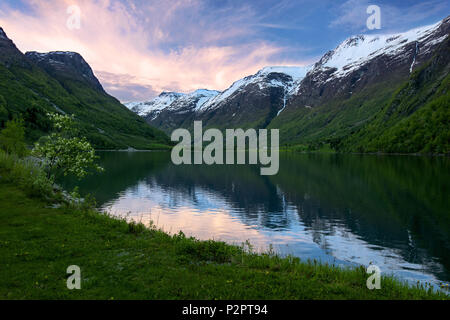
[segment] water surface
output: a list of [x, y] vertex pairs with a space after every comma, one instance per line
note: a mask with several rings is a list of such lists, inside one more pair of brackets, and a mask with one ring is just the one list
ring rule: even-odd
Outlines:
[[[450, 159], [442, 157], [308, 154], [280, 154], [280, 170], [276, 176], [261, 176], [258, 165], [211, 166], [203, 165], [172, 165], [169, 152], [100, 152], [100, 162], [106, 172], [92, 176], [78, 184], [82, 193], [91, 193], [96, 197], [102, 209], [146, 223], [152, 222], [166, 231], [172, 233], [183, 232], [201, 239], [216, 239], [238, 244], [248, 240], [259, 250], [266, 250], [271, 244], [278, 253], [296, 255], [303, 259], [312, 259], [345, 265], [374, 263], [385, 273], [390, 273], [409, 281], [427, 281], [431, 282], [450, 281]], [[65, 181], [65, 187], [72, 188], [75, 181]]]

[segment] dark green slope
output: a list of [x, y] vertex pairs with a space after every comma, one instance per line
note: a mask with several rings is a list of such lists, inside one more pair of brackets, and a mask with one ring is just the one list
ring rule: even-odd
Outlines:
[[449, 94], [450, 84], [449, 72], [450, 42], [448, 38], [439, 48], [430, 60], [417, 70], [408, 79], [395, 74], [389, 74], [381, 81], [369, 85], [349, 98], [333, 98], [313, 108], [295, 108], [287, 109], [270, 123], [269, 128], [280, 128], [281, 143], [288, 145], [305, 145], [316, 148], [323, 144], [330, 144], [335, 150], [343, 152], [432, 153], [450, 153], [450, 98]]
[[280, 129], [280, 142], [283, 144], [293, 145], [302, 144], [314, 146], [323, 143], [327, 143], [331, 141], [337, 141], [355, 132], [365, 125], [376, 113], [382, 109], [383, 103], [390, 98], [395, 91], [396, 80], [386, 79], [386, 81], [378, 83], [368, 86], [358, 93], [353, 95], [349, 99], [333, 98], [320, 105], [310, 108], [295, 108], [287, 109], [277, 117], [273, 119], [268, 128], [273, 129]]
[[[96, 85], [92, 79], [81, 76], [77, 72], [81, 69], [76, 65], [71, 65], [69, 61], [58, 63], [62, 68], [54, 68], [45, 61], [38, 62], [22, 54], [9, 39], [4, 36], [0, 38], [0, 126], [4, 125], [5, 121], [14, 117], [23, 117], [27, 127], [27, 137], [30, 143], [49, 130], [49, 124], [45, 114], [49, 112], [63, 112], [76, 115], [82, 133], [99, 149], [119, 149], [131, 147], [138, 149], [162, 148], [169, 143], [168, 137], [162, 132], [149, 126], [145, 121], [130, 111], [117, 100], [106, 93], [100, 84]], [[76, 59], [82, 58], [78, 54]]]
[[448, 38], [429, 62], [413, 73], [409, 80], [400, 87], [393, 96], [376, 115], [373, 120], [356, 133], [348, 137], [337, 145], [338, 149], [345, 151], [376, 152], [428, 153], [450, 153], [450, 41]]

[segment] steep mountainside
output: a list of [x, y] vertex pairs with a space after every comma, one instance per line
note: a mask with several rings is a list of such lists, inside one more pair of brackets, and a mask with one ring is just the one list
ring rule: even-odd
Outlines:
[[195, 118], [196, 113], [200, 111], [204, 104], [219, 94], [219, 92], [204, 89], [200, 89], [188, 94], [169, 92], [163, 92], [156, 98], [149, 102], [145, 102], [134, 104], [127, 104], [128, 107], [135, 112], [144, 117], [148, 123], [161, 129], [169, 132], [174, 128], [183, 127], [185, 123], [191, 123]]
[[377, 114], [362, 129], [347, 137], [333, 141], [337, 149], [344, 151], [373, 152], [378, 151], [412, 153], [418, 152], [427, 153], [450, 153], [450, 39], [446, 39], [430, 61], [414, 72], [410, 79], [403, 84]]
[[[337, 141], [356, 132], [373, 120], [376, 114], [380, 112], [402, 86], [414, 76], [414, 71], [424, 66], [443, 45], [447, 41], [450, 28], [449, 17], [440, 23], [430, 26], [413, 30], [402, 34], [383, 36], [363, 36], [353, 37], [345, 41], [334, 50], [329, 52], [315, 65], [313, 69], [305, 78], [289, 101], [285, 111], [270, 124], [270, 128], [280, 128], [280, 134], [284, 142], [310, 144], [319, 143], [328, 140]], [[417, 90], [415, 95], [420, 95], [421, 91]], [[422, 97], [416, 97], [424, 102]], [[421, 85], [428, 84], [424, 81]], [[416, 110], [422, 106], [418, 105]], [[418, 152], [423, 149], [413, 151]]]
[[[272, 67], [264, 68], [256, 74], [237, 81], [231, 87], [208, 100], [198, 109], [185, 110], [184, 119], [180, 114], [176, 122], [168, 121], [174, 112], [168, 107], [161, 107], [158, 114], [142, 114], [148, 122], [168, 132], [180, 126], [190, 128], [193, 120], [203, 120], [205, 126], [218, 128], [249, 127], [259, 128], [263, 127], [280, 129], [280, 138], [284, 144], [316, 148], [325, 143], [331, 144], [334, 148], [342, 151], [387, 152], [450, 152], [448, 143], [449, 121], [440, 122], [438, 132], [430, 128], [419, 131], [416, 119], [429, 108], [428, 116], [436, 120], [437, 115], [436, 110], [426, 106], [436, 99], [448, 119], [448, 64], [446, 59], [450, 28], [450, 16], [438, 23], [397, 34], [383, 35], [362, 35], [351, 37], [323, 56], [317, 63], [309, 67]], [[395, 127], [402, 132], [408, 123], [408, 135], [414, 136], [415, 143], [404, 146], [395, 139], [384, 137]], [[435, 142], [427, 146], [428, 137]], [[397, 112], [404, 107], [409, 111]], [[394, 102], [402, 107], [392, 107]]]
[[144, 120], [126, 108], [117, 100], [106, 93], [86, 62], [79, 54], [70, 52], [61, 52], [41, 53], [31, 52], [23, 55], [0, 27], [0, 125], [4, 125], [6, 120], [19, 116], [24, 118], [27, 128], [27, 138], [31, 142], [37, 139], [49, 129], [49, 124], [45, 114], [49, 112], [57, 112], [74, 114], [84, 135], [98, 148], [151, 148], [160, 147], [168, 143], [168, 137], [162, 132], [149, 126]]

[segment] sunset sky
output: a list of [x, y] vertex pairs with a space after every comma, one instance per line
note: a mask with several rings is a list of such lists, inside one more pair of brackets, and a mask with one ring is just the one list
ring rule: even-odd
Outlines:
[[[154, 97], [162, 91], [188, 92], [200, 88], [223, 90], [241, 77], [254, 73], [266, 65], [304, 65], [314, 62], [323, 54], [351, 35], [361, 33], [386, 33], [402, 31], [418, 26], [434, 23], [450, 14], [450, 0], [407, 1], [325, 0], [223, 1], [185, 0], [161, 1], [135, 0], [0, 0], [0, 25], [21, 51], [36, 51], [43, 52], [59, 50], [79, 52], [88, 62], [107, 91], [124, 102], [145, 100]], [[382, 30], [369, 31], [366, 27], [367, 8], [371, 3], [381, 7]], [[75, 4], [81, 9], [81, 24], [79, 29], [70, 30], [67, 26], [69, 15], [66, 8]]]

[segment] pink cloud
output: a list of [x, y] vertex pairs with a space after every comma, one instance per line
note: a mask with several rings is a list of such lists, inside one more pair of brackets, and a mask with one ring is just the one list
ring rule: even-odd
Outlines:
[[[102, 0], [79, 0], [75, 1], [63, 0], [42, 1], [27, 0], [32, 9], [28, 12], [20, 12], [0, 3], [0, 25], [22, 51], [38, 51], [43, 52], [59, 50], [79, 52], [89, 63], [100, 80], [111, 93], [120, 92], [119, 98], [123, 100], [149, 98], [157, 92], [175, 90], [186, 92], [200, 88], [223, 90], [238, 79], [255, 72], [265, 65], [282, 64], [301, 64], [301, 62], [292, 62], [278, 61], [273, 58], [285, 49], [263, 41], [250, 41], [244, 44], [228, 45], [216, 45], [213, 41], [222, 38], [248, 34], [250, 39], [253, 31], [233, 20], [224, 30], [205, 30], [201, 22], [197, 24], [185, 23], [190, 35], [200, 35], [202, 41], [171, 50], [162, 48], [165, 42], [173, 41], [171, 30], [175, 19], [177, 24], [183, 25], [183, 15], [175, 14], [181, 10], [188, 10], [195, 13], [195, 8], [202, 4], [194, 0], [160, 1], [139, 9], [141, 13], [145, 10], [145, 23], [135, 17], [137, 9], [131, 1], [127, 5], [116, 1]], [[69, 16], [66, 11], [68, 6], [77, 4], [81, 10], [81, 29], [72, 30], [67, 29], [66, 22]], [[126, 96], [124, 89], [141, 87], [142, 91], [135, 91]], [[187, 15], [185, 19], [193, 19]], [[144, 92], [148, 87], [148, 93]]]

